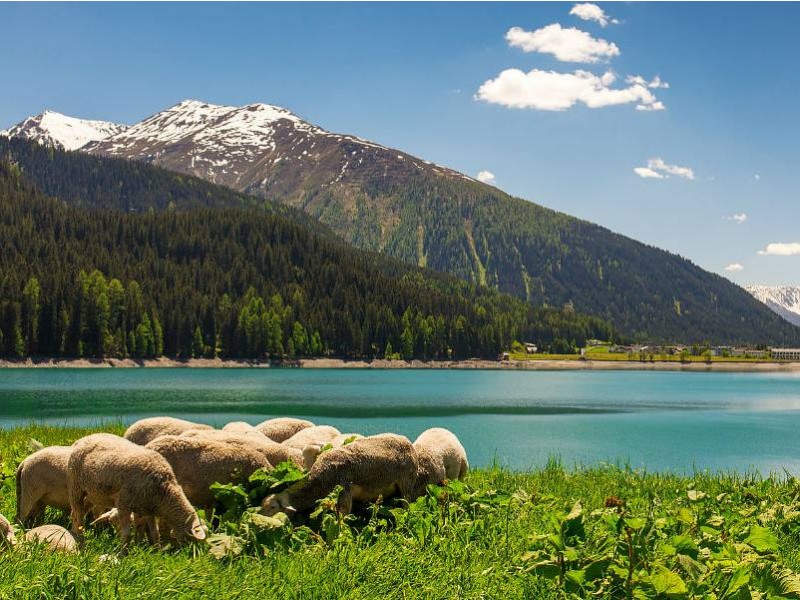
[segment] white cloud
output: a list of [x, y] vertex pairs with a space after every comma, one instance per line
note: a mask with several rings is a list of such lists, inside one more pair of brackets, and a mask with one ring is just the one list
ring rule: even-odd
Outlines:
[[759, 174], [755, 174], [753, 177], [755, 181], [760, 181], [761, 177]]
[[732, 263], [728, 265], [727, 265], [724, 270], [728, 272], [739, 272], [744, 270], [744, 266], [740, 263]]
[[603, 27], [606, 27], [609, 23], [618, 25], [619, 21], [615, 19], [611, 19], [598, 5], [591, 3], [580, 3], [574, 5], [570, 11], [569, 15], [573, 15], [585, 21], [594, 21], [598, 23]]
[[733, 221], [737, 224], [741, 224], [745, 222], [748, 218], [747, 213], [736, 213], [732, 215], [724, 217], [725, 220]]
[[512, 27], [506, 34], [506, 39], [511, 46], [520, 48], [526, 52], [536, 52], [550, 54], [561, 62], [596, 63], [620, 55], [620, 50], [615, 44], [602, 39], [593, 38], [589, 33], [576, 28], [563, 28], [560, 24], [555, 23], [533, 31], [527, 31], [519, 27]]
[[642, 178], [648, 178], [663, 179], [664, 175], [661, 174], [654, 170], [647, 167], [637, 167], [633, 169], [636, 174]]
[[478, 172], [476, 178], [479, 181], [487, 184], [494, 185], [496, 180], [495, 175], [491, 172], [487, 170], [483, 170]]
[[662, 159], [657, 157], [649, 159], [646, 167], [638, 167], [634, 168], [634, 172], [639, 176], [643, 178], [648, 178], [665, 179], [672, 175], [691, 180], [695, 179], [694, 170], [688, 167], [684, 167], [668, 164]]
[[608, 106], [635, 103], [644, 110], [662, 110], [664, 106], [647, 87], [638, 84], [634, 84], [624, 88], [611, 88], [617, 77], [609, 70], [601, 76], [582, 70], [577, 70], [571, 73], [564, 73], [534, 69], [526, 73], [521, 70], [512, 68], [502, 71], [498, 76], [483, 83], [476, 94], [475, 99], [514, 108], [525, 108], [539, 110], [562, 111], [581, 103], [590, 108], [598, 108]]
[[768, 255], [785, 256], [800, 255], [800, 243], [796, 242], [792, 243], [769, 243], [764, 250], [759, 250], [758, 255]]
[[659, 76], [654, 77], [652, 80], [648, 81], [641, 76], [637, 75], [633, 76], [628, 76], [625, 81], [630, 84], [639, 85], [653, 89], [667, 89], [670, 87], [668, 82], [663, 81]]

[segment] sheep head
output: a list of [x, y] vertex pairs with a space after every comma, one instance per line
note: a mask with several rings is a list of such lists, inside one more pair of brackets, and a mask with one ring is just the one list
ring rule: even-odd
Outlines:
[[288, 491], [286, 491], [268, 496], [262, 501], [260, 513], [266, 516], [273, 516], [281, 511], [289, 516], [295, 515], [297, 511], [290, 504], [290, 499]]

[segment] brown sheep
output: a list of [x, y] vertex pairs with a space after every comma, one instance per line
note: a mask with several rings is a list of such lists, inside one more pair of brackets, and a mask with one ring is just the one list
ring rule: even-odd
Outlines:
[[263, 454], [269, 463], [274, 466], [286, 461], [290, 461], [302, 468], [306, 468], [302, 452], [298, 450], [273, 441], [259, 433], [255, 434], [242, 434], [225, 431], [214, 430], [210, 431], [202, 430], [191, 430], [183, 433], [178, 437], [204, 437], [253, 449]]
[[50, 551], [74, 554], [78, 554], [78, 545], [72, 534], [64, 528], [60, 526], [52, 524], [48, 524], [37, 527], [26, 532], [25, 537], [26, 542], [32, 543], [45, 544]]

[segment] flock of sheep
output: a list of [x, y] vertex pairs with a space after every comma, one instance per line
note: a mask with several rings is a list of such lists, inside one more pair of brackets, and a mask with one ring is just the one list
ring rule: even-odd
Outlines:
[[[353, 501], [368, 502], [395, 496], [411, 501], [424, 494], [428, 484], [451, 479], [463, 479], [469, 469], [466, 453], [458, 438], [447, 429], [435, 428], [424, 431], [413, 444], [404, 436], [388, 433], [365, 437], [358, 434], [344, 434], [335, 428], [295, 418], [274, 418], [255, 426], [235, 421], [218, 430], [206, 425], [169, 417], [154, 417], [135, 422], [121, 437], [106, 433], [96, 433], [77, 440], [72, 446], [52, 446], [36, 451], [21, 462], [16, 472], [17, 519], [25, 528], [42, 517], [47, 506], [71, 511], [71, 532], [52, 523], [31, 529], [24, 535], [27, 541], [47, 544], [53, 550], [77, 553], [89, 514], [92, 525], [111, 522], [125, 547], [135, 531], [157, 545], [163, 533], [179, 544], [206, 538], [207, 533], [196, 512], [196, 508], [212, 509], [215, 501], [210, 488], [213, 483], [228, 483], [248, 477], [258, 469], [268, 470], [287, 460], [308, 471], [308, 478], [262, 500], [261, 513], [270, 516], [282, 511], [289, 516], [312, 509], [316, 503], [341, 485], [336, 509], [342, 514], [350, 513]], [[16, 542], [14, 531], [7, 519], [0, 514], [0, 539], [13, 546]]]

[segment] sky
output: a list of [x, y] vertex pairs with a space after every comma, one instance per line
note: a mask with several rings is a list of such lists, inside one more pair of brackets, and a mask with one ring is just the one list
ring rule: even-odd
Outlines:
[[516, 196], [600, 224], [615, 231], [681, 255], [740, 284], [800, 285], [800, 134], [799, 5], [765, 3], [494, 3], [108, 4], [0, 4], [0, 129], [47, 109], [78, 117], [133, 123], [187, 98], [228, 105], [262, 102], [283, 106], [328, 130], [358, 135], [483, 179]]

